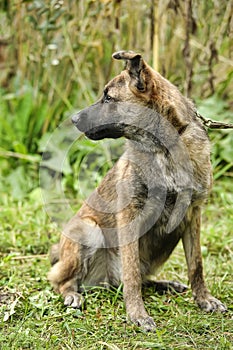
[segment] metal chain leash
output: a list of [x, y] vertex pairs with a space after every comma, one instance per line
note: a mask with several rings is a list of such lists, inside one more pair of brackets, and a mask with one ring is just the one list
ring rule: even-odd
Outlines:
[[212, 121], [214, 120], [204, 118], [197, 110], [196, 112], [196, 116], [202, 121], [203, 125], [207, 127], [207, 128], [214, 129], [228, 129], [232, 128], [233, 130], [233, 124], [216, 121]]

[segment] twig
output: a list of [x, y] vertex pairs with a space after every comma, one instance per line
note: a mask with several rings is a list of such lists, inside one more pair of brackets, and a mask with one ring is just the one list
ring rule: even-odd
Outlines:
[[185, 92], [187, 96], [190, 96], [192, 88], [192, 84], [193, 68], [191, 57], [190, 39], [190, 35], [195, 31], [196, 25], [196, 24], [193, 17], [192, 10], [192, 0], [188, 0], [185, 4], [185, 23], [186, 27], [185, 28], [185, 36], [183, 52], [184, 59], [186, 67], [186, 81]]
[[151, 17], [152, 24], [151, 22], [152, 28], [152, 42], [153, 60], [153, 67], [157, 72], [159, 69], [159, 1], [157, 0], [152, 0], [152, 10]]
[[40, 259], [45, 258], [49, 257], [48, 256], [48, 254], [42, 254], [38, 255], [31, 255], [21, 256], [17, 256], [11, 257], [11, 260], [20, 260], [27, 259], [42, 258]]
[[1, 150], [0, 151], [0, 157], [5, 157], [7, 158], [12, 157], [20, 159], [22, 159], [34, 162], [40, 162], [41, 158], [40, 156], [30, 155], [25, 154], [16, 152]]

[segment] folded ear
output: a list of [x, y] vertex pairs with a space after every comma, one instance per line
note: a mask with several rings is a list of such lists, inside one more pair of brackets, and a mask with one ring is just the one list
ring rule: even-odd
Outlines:
[[146, 85], [143, 77], [141, 73], [142, 71], [145, 67], [145, 63], [140, 54], [136, 53], [132, 51], [120, 51], [113, 53], [112, 57], [118, 60], [122, 60], [126, 61], [126, 65], [125, 69], [128, 70], [129, 73], [132, 79], [134, 80], [136, 88], [142, 92], [145, 91]]

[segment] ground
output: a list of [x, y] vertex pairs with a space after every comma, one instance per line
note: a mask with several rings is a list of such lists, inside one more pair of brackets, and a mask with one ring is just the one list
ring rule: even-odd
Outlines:
[[[233, 266], [233, 241], [232, 237], [233, 221], [233, 182], [230, 178], [216, 181], [210, 200], [203, 213], [202, 244], [206, 281], [213, 295], [217, 297], [228, 306], [229, 311], [225, 314], [208, 314], [201, 311], [193, 302], [190, 290], [186, 293], [181, 295], [158, 295], [150, 288], [142, 291], [146, 307], [150, 315], [154, 317], [157, 325], [156, 333], [145, 333], [127, 321], [122, 295], [122, 288], [109, 291], [97, 287], [86, 295], [86, 310], [77, 310], [67, 309], [63, 306], [61, 297], [55, 294], [49, 284], [46, 277], [49, 267], [47, 252], [50, 245], [58, 240], [59, 234], [56, 229], [56, 225], [50, 222], [43, 209], [43, 205], [34, 199], [22, 202], [13, 202], [8, 195], [1, 197], [0, 219], [2, 223], [0, 239], [0, 342], [2, 350], [15, 349], [51, 349], [55, 350], [66, 349], [108, 349], [112, 350], [135, 349], [233, 349], [233, 290], [232, 286]], [[174, 253], [159, 274], [159, 278], [166, 278], [187, 283], [187, 271], [181, 244]]]

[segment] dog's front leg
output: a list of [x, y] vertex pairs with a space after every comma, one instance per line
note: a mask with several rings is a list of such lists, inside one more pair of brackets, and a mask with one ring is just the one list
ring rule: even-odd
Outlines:
[[123, 289], [123, 293], [127, 314], [130, 320], [137, 325], [142, 327], [144, 330], [149, 331], [155, 328], [155, 324], [153, 320], [146, 311], [143, 303], [141, 290], [142, 286], [142, 281], [140, 261], [139, 250], [139, 240], [143, 232], [147, 232], [147, 215], [145, 215], [147, 207], [150, 203], [148, 199], [147, 186], [145, 185], [144, 178], [141, 173], [140, 168], [136, 167], [136, 171], [132, 163], [123, 161], [124, 162], [118, 164], [120, 176], [117, 186], [116, 186], [118, 194], [117, 203], [117, 207], [118, 211], [116, 215], [117, 229], [119, 248], [121, 258], [121, 262]]
[[127, 314], [132, 322], [140, 326], [146, 330], [149, 331], [155, 328], [155, 324], [152, 318], [146, 312], [142, 298], [141, 289], [142, 282], [141, 279], [140, 263], [139, 256], [139, 243], [137, 239], [133, 242], [120, 247], [121, 254], [123, 287], [123, 291], [124, 299], [126, 307]]
[[198, 306], [205, 311], [209, 312], [216, 311], [224, 312], [228, 309], [217, 299], [212, 296], [208, 290], [205, 285], [203, 273], [202, 261], [200, 241], [201, 210], [199, 207], [195, 207], [192, 212], [192, 216], [183, 236], [183, 244], [185, 252], [188, 268], [189, 281], [190, 281], [194, 299]]

